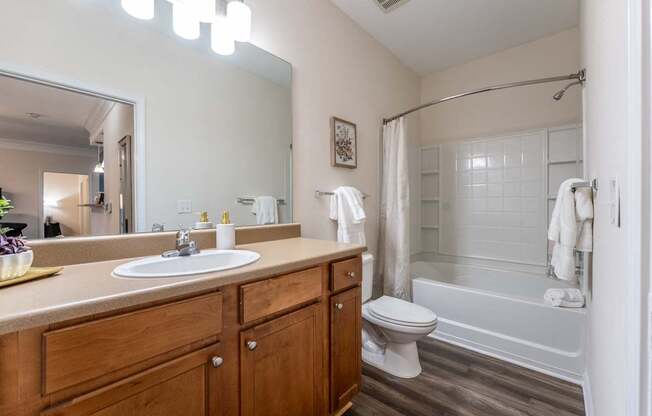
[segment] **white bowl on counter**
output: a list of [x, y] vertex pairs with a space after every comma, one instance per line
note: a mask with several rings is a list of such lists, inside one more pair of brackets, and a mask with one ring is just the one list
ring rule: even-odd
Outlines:
[[33, 262], [33, 252], [29, 250], [21, 253], [5, 255], [0, 255], [0, 281], [2, 281], [20, 277], [26, 274]]

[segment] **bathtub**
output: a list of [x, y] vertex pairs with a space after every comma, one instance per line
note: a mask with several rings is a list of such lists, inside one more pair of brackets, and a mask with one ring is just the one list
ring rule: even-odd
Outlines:
[[416, 262], [411, 265], [414, 302], [431, 309], [438, 315], [439, 325], [430, 336], [577, 383], [581, 381], [584, 369], [583, 345], [586, 313], [584, 309], [565, 309], [548, 306], [543, 301], [543, 295], [546, 289], [554, 287], [569, 287], [564, 282], [556, 281], [542, 275], [446, 263]]

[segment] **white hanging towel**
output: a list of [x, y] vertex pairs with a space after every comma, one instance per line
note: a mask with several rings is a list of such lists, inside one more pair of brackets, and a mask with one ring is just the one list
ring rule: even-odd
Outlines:
[[547, 289], [544, 295], [544, 299], [547, 304], [557, 307], [576, 308], [580, 308], [584, 306], [585, 300], [584, 296], [580, 290], [575, 288], [567, 288], [565, 289]]
[[583, 182], [583, 179], [573, 178], [563, 182], [559, 189], [548, 232], [548, 239], [554, 243], [551, 262], [555, 275], [562, 280], [575, 281], [575, 260], [574, 251], [592, 252], [592, 227], [593, 211], [592, 192], [591, 188], [578, 187], [574, 193], [571, 188], [574, 183]]
[[251, 212], [256, 216], [256, 221], [258, 225], [273, 224], [278, 224], [278, 203], [277, 199], [271, 196], [259, 196], [253, 199], [254, 201]]
[[343, 186], [337, 188], [331, 197], [329, 218], [338, 222], [337, 241], [342, 242], [366, 245], [366, 239], [364, 230], [364, 226], [366, 219], [363, 203], [363, 193], [353, 187]]

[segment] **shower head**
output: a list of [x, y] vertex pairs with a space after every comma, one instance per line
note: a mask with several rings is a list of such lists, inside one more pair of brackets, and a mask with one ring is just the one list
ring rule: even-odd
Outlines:
[[553, 95], [553, 99], [557, 101], [561, 100], [568, 89], [573, 86], [582, 84], [582, 81], [575, 81], [567, 85], [562, 89], [557, 92]]

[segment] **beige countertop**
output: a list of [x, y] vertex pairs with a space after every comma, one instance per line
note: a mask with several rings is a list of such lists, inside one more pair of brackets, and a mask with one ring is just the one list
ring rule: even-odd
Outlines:
[[335, 259], [359, 254], [364, 250], [363, 246], [303, 238], [288, 239], [241, 245], [236, 248], [251, 250], [260, 253], [261, 257], [257, 262], [240, 268], [219, 272], [184, 277], [135, 279], [113, 277], [112, 270], [117, 266], [134, 259], [125, 259], [66, 266], [63, 272], [57, 276], [0, 289], [0, 335], [7, 333], [132, 306], [139, 304], [223, 286], [234, 283], [240, 283], [276, 274], [283, 273]]

